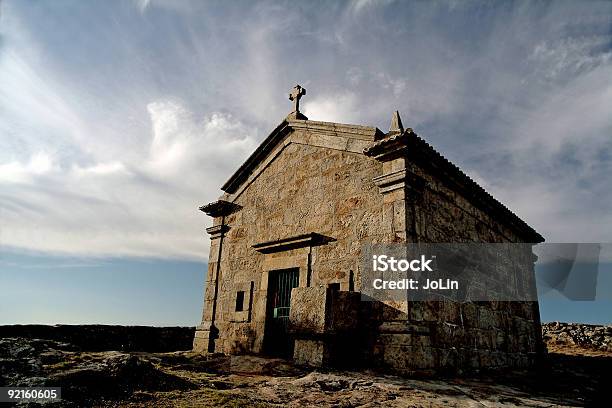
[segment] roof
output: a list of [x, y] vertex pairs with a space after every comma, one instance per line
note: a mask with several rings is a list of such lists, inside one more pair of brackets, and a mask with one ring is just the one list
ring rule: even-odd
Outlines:
[[390, 132], [386, 135], [382, 131], [375, 127], [324, 122], [296, 119], [292, 119], [288, 117], [281, 122], [266, 138], [228, 180], [221, 188], [227, 193], [234, 193], [249, 177], [256, 168], [285, 136], [295, 129], [311, 130], [328, 133], [341, 133], [342, 135], [373, 142], [363, 153], [368, 156], [379, 156], [392, 147], [398, 147], [409, 157], [411, 161], [423, 168], [443, 176], [441, 180], [454, 185], [471, 203], [505, 223], [531, 242], [543, 242], [544, 238], [531, 227], [456, 166], [410, 129], [403, 131]]
[[457, 166], [450, 161], [429, 144], [410, 129], [406, 129], [404, 132], [394, 134], [377, 141], [363, 151], [365, 155], [376, 156], [386, 153], [391, 145], [396, 148], [403, 147], [410, 161], [431, 172], [442, 175], [441, 179], [448, 183], [454, 184], [466, 199], [514, 229], [531, 242], [537, 243], [545, 241], [541, 235], [504, 205], [497, 200], [476, 182], [467, 175]]

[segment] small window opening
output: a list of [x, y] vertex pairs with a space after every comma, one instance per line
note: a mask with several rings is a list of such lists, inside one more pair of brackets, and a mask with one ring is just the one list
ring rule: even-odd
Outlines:
[[236, 300], [235, 311], [239, 312], [244, 310], [244, 298], [245, 292], [243, 291], [238, 291], [237, 293]]

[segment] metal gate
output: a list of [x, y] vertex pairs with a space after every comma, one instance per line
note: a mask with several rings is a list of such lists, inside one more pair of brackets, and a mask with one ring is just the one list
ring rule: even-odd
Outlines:
[[299, 285], [299, 268], [280, 270], [269, 272], [267, 297], [266, 330], [264, 339], [265, 343], [265, 349], [268, 354], [285, 357], [291, 357], [293, 350], [293, 342], [288, 330], [289, 316], [291, 296], [291, 290]]

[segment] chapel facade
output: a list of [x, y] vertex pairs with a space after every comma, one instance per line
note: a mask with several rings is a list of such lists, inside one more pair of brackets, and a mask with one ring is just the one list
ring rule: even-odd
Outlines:
[[[540, 243], [544, 238], [403, 124], [396, 110], [388, 133], [369, 126], [310, 121], [299, 110], [299, 101], [306, 91], [298, 85], [290, 95], [294, 108], [228, 180], [219, 199], [199, 208], [213, 219], [213, 225], [206, 229], [211, 240], [202, 322], [197, 328], [193, 346], [197, 352], [264, 354], [292, 358], [298, 363], [316, 366], [355, 365], [384, 368], [399, 373], [457, 371], [496, 367], [531, 367], [543, 351], [538, 302], [408, 302], [401, 307], [389, 307], [383, 302], [362, 301], [360, 294], [361, 252], [365, 243], [459, 242]], [[533, 274], [533, 261], [524, 265], [527, 274]]]

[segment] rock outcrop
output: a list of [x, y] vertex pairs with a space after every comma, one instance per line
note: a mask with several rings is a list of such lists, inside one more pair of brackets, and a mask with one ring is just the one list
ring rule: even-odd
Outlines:
[[43, 339], [9, 338], [0, 338], [0, 386], [27, 387], [61, 387], [66, 406], [72, 403], [79, 405], [102, 400], [116, 400], [131, 396], [137, 391], [168, 391], [193, 389], [195, 385], [184, 379], [165, 372], [157, 367], [150, 360], [134, 355], [115, 351], [95, 352], [82, 352], [72, 344]]
[[596, 351], [607, 352], [612, 352], [612, 326], [608, 325], [607, 326], [572, 323], [552, 322], [543, 324], [542, 329], [544, 341], [548, 344], [549, 348], [553, 348], [557, 346], [563, 346], [578, 347]]

